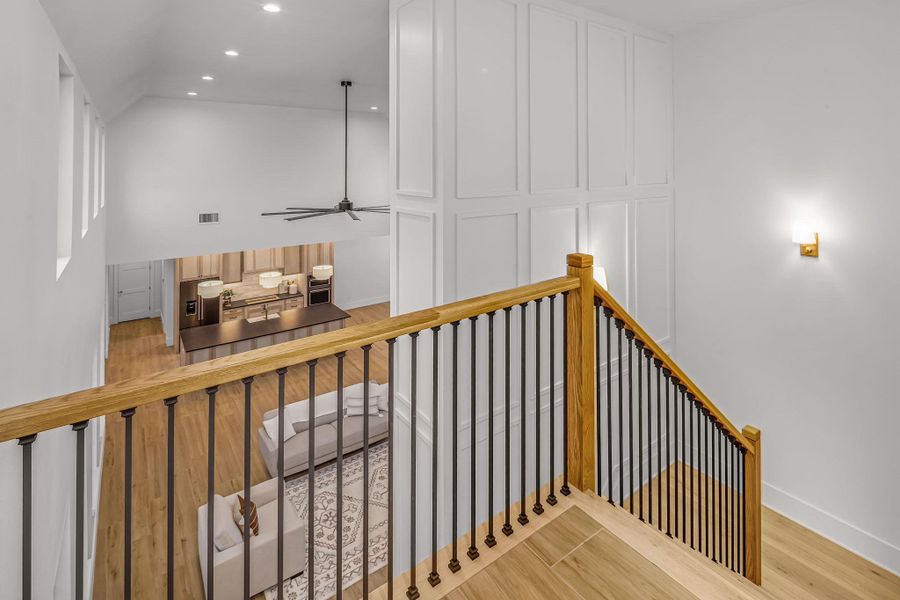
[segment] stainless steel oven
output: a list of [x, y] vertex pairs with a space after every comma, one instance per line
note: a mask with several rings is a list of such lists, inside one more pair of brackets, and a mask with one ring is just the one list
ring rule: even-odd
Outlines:
[[332, 279], [324, 280], [318, 280], [314, 279], [310, 276], [308, 279], [307, 300], [307, 305], [325, 304], [332, 302]]

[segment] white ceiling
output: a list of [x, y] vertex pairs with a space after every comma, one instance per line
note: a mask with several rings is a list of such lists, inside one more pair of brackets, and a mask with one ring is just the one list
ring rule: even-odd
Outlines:
[[810, 0], [568, 0], [573, 3], [597, 10], [605, 14], [623, 19], [663, 33], [678, 34], [701, 26], [736, 18], [746, 17], [809, 1]]
[[[261, 10], [261, 0], [41, 0], [104, 118], [109, 121], [142, 95], [185, 98], [188, 91], [196, 91], [202, 100], [335, 109], [342, 107], [341, 79], [352, 79], [351, 110], [367, 110], [373, 105], [385, 110], [388, 100], [388, 0], [279, 0], [284, 10], [275, 16]], [[695, 27], [781, 8], [808, 0], [570, 0], [575, 3], [660, 31], [677, 35]], [[229, 47], [242, 53], [237, 59], [223, 56]], [[217, 78], [212, 83], [200, 80], [205, 73]]]
[[[388, 99], [388, 0], [280, 0], [283, 10], [279, 15], [262, 12], [260, 0], [41, 0], [104, 118], [108, 121], [143, 95], [184, 98], [189, 90], [198, 92], [197, 99], [273, 105], [339, 109], [344, 105], [340, 80], [352, 79], [351, 110], [369, 110], [370, 105], [385, 109]], [[223, 52], [230, 47], [241, 52], [238, 58], [227, 58]], [[215, 76], [213, 83], [200, 80], [205, 73]]]

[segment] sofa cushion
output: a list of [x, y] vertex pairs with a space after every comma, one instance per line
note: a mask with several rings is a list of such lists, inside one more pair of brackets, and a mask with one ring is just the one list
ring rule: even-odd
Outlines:
[[232, 513], [232, 508], [227, 500], [219, 495], [215, 495], [213, 504], [214, 510], [214, 528], [213, 535], [215, 548], [220, 552], [224, 551], [238, 544], [242, 541], [242, 536], [241, 532], [234, 521]]
[[[263, 421], [264, 428], [267, 434], [273, 441], [277, 442], [278, 421], [277, 412], [276, 415], [272, 418], [267, 419]], [[285, 414], [283, 429], [284, 440], [288, 441], [294, 436], [296, 432], [287, 414]]]
[[[343, 421], [343, 439], [344, 451], [347, 452], [360, 447], [363, 445], [363, 416], [354, 416], [352, 417], [346, 417]], [[369, 441], [375, 441], [383, 437], [387, 434], [388, 424], [388, 420], [386, 416], [369, 416]]]

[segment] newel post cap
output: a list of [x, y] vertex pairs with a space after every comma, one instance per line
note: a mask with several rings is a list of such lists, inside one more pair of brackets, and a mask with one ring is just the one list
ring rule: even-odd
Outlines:
[[572, 253], [567, 256], [567, 265], [571, 267], [583, 268], [593, 267], [593, 256], [588, 254], [578, 253]]

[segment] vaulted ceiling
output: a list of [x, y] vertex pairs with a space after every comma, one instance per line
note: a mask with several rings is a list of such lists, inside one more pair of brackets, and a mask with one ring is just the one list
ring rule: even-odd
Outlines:
[[[351, 109], [369, 111], [371, 106], [386, 107], [388, 96], [388, 0], [278, 0], [283, 12], [274, 15], [263, 11], [259, 0], [41, 0], [104, 118], [110, 120], [142, 95], [185, 98], [188, 91], [196, 91], [198, 99], [271, 105], [337, 109], [344, 106], [340, 80], [352, 79]], [[224, 55], [226, 49], [236, 49], [241, 56], [231, 58]], [[215, 81], [202, 81], [203, 75], [213, 75]]]
[[[262, 11], [260, 0], [41, 0], [104, 118], [109, 121], [142, 95], [181, 98], [194, 91], [201, 100], [337, 109], [343, 105], [339, 81], [346, 78], [355, 81], [350, 103], [353, 110], [385, 109], [388, 101], [388, 55], [389, 33], [388, 0], [276, 0], [284, 8], [278, 15]], [[784, 7], [806, 0], [570, 0], [576, 3], [667, 33], [678, 34], [703, 25]], [[225, 49], [236, 49], [241, 55], [234, 58], [225, 57]], [[214, 81], [202, 81], [202, 75], [213, 75]]]

